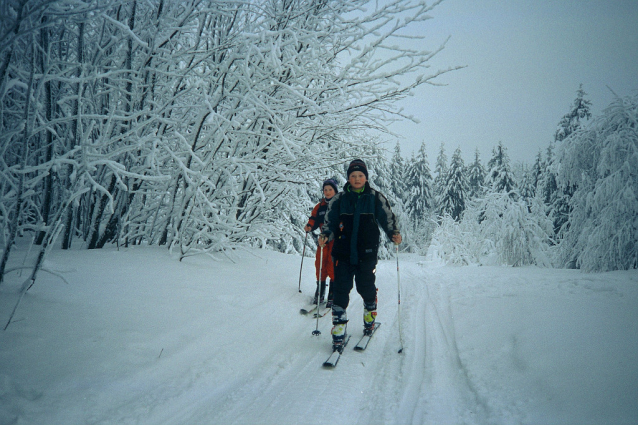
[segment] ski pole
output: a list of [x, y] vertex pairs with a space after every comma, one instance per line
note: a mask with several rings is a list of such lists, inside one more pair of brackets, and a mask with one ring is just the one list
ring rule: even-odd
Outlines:
[[317, 319], [316, 324], [316, 329], [312, 333], [313, 336], [317, 336], [321, 334], [318, 328], [320, 315], [319, 315], [321, 296], [321, 277], [323, 261], [323, 252], [324, 248], [322, 245], [320, 248], [320, 259], [319, 274], [317, 282], [317, 307], [315, 313]]
[[302, 292], [300, 288], [301, 281], [302, 275], [303, 259], [304, 261], [306, 247], [307, 243], [308, 232], [306, 232], [306, 235], [304, 241], [304, 245], [302, 255], [300, 271], [299, 278], [299, 293], [301, 293]]
[[398, 295], [398, 322], [400, 342], [400, 348], [397, 353], [402, 353], [403, 349], [403, 339], [401, 321], [401, 294], [400, 277], [399, 268], [398, 243], [396, 246], [397, 269], [397, 273]]

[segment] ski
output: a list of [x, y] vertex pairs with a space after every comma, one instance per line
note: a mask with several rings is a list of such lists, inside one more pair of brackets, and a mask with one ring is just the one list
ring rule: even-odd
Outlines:
[[380, 327], [381, 323], [375, 323], [371, 333], [368, 335], [364, 334], [356, 345], [355, 344], [354, 350], [359, 351], [364, 351], [367, 347], [373, 335], [379, 327]]
[[330, 311], [331, 313], [331, 308], [325, 307], [325, 306], [323, 307], [319, 311], [315, 311], [314, 315], [313, 313], [313, 318], [322, 317], [323, 317], [329, 313]]
[[303, 308], [299, 310], [300, 314], [305, 315], [309, 314], [313, 312], [317, 309], [317, 306], [315, 304], [314, 306], [310, 306], [307, 308]]
[[323, 363], [323, 367], [326, 368], [335, 368], [340, 358], [342, 353], [351, 337], [350, 335], [347, 335], [345, 341], [341, 350], [333, 350], [333, 351], [327, 360]]
[[[300, 314], [305, 315], [307, 315], [316, 311], [318, 306], [315, 304], [311, 304], [304, 308], [300, 309]], [[321, 305], [325, 305], [325, 301], [324, 303], [319, 304]]]

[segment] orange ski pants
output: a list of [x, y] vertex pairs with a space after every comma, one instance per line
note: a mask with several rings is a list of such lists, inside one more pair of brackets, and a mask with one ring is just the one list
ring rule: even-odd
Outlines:
[[331, 255], [332, 247], [334, 241], [331, 241], [325, 245], [323, 249], [323, 264], [321, 268], [321, 279], [319, 275], [321, 254], [321, 247], [317, 247], [316, 257], [315, 262], [316, 274], [317, 280], [325, 281], [328, 276], [332, 282], [334, 280], [334, 266]]

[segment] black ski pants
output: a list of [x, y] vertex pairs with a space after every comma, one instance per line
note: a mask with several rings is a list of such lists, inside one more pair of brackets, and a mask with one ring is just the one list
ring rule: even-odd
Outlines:
[[333, 284], [334, 304], [341, 307], [345, 310], [349, 304], [349, 295], [353, 287], [353, 279], [356, 284], [356, 288], [365, 303], [370, 304], [375, 303], [376, 299], [377, 291], [375, 284], [375, 277], [377, 258], [372, 258], [374, 259], [361, 261], [358, 265], [353, 265], [349, 262], [344, 260], [335, 260], [334, 270], [335, 280]]

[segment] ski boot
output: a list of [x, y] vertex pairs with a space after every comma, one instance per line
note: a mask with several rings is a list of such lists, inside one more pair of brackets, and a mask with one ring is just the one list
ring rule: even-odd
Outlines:
[[333, 327], [331, 332], [332, 338], [332, 345], [333, 351], [338, 351], [341, 353], [343, 350], [346, 337], [347, 322], [348, 322], [345, 310], [339, 306], [334, 305], [332, 311], [332, 317]]
[[[319, 294], [317, 290], [316, 290], [314, 295], [313, 304], [324, 303], [325, 299], [325, 281], [321, 281], [321, 289]], [[319, 285], [319, 282], [316, 283]]]
[[373, 331], [375, 324], [377, 314], [376, 310], [377, 306], [376, 299], [374, 303], [364, 303], [363, 319], [364, 325], [364, 332], [363, 330], [364, 335], [371, 335]]

